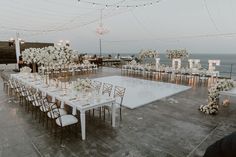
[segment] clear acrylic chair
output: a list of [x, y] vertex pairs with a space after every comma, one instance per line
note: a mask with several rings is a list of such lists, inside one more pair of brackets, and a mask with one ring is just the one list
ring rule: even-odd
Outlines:
[[[115, 100], [115, 105], [119, 107], [120, 109], [120, 120], [122, 120], [122, 108], [123, 100], [125, 93], [126, 88], [118, 86], [115, 86], [113, 97], [114, 99], [115, 97], [116, 102]], [[111, 106], [108, 106], [103, 108], [105, 109], [104, 111], [104, 113], [105, 115], [105, 111], [106, 109], [110, 115]], [[105, 119], [105, 116], [104, 117]]]
[[[93, 86], [94, 91], [96, 94], [100, 94], [101, 89], [102, 85], [102, 82], [94, 80], [92, 83], [92, 88]], [[94, 109], [93, 110], [93, 114], [92, 112], [94, 118], [94, 112], [95, 110], [99, 111], [99, 116], [101, 119], [101, 107]], [[89, 114], [90, 116], [90, 113]]]
[[[108, 83], [103, 83], [102, 91], [102, 95], [106, 95], [107, 94], [110, 98], [112, 91], [113, 85]], [[103, 108], [103, 112], [104, 122], [105, 120], [105, 111], [106, 109], [110, 112], [109, 108], [105, 106]]]
[[116, 99], [116, 106], [117, 104], [120, 108], [120, 120], [122, 120], [122, 108], [123, 100], [125, 93], [126, 88], [118, 86], [115, 86], [114, 93], [113, 97]]
[[102, 95], [108, 94], [108, 96], [110, 96], [112, 91], [113, 85], [108, 83], [103, 83], [102, 91]]
[[102, 86], [102, 82], [94, 80], [92, 83], [93, 88], [97, 94], [99, 94]]

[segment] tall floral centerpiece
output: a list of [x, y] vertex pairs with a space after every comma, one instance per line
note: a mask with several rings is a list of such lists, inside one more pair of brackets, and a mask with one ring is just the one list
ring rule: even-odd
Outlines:
[[76, 55], [75, 56], [76, 52], [69, 47], [67, 46], [48, 46], [50, 47], [38, 48], [31, 48], [27, 49], [22, 52], [22, 57], [23, 61], [29, 64], [32, 63], [32, 64], [35, 63], [39, 64], [43, 66], [51, 67], [60, 66], [64, 66], [71, 63], [75, 59]]
[[75, 86], [73, 87], [79, 92], [86, 92], [92, 89], [93, 85], [92, 87], [92, 81], [89, 79], [78, 79], [76, 82]]
[[33, 72], [36, 72], [36, 65], [40, 60], [40, 58], [38, 57], [40, 53], [40, 48], [27, 48], [29, 49], [25, 49], [22, 53], [22, 60], [28, 64], [32, 64], [33, 66]]
[[72, 63], [76, 56], [75, 53], [76, 52], [69, 47], [67, 46], [50, 46], [48, 47], [42, 48], [40, 52], [41, 52], [39, 58], [40, 58], [39, 63], [40, 64], [45, 66], [49, 66], [53, 67], [58, 66], [64, 66], [68, 64]]
[[159, 53], [155, 50], [141, 50], [138, 56], [139, 59], [142, 60], [146, 58], [155, 58], [156, 64], [156, 66], [160, 66], [159, 65], [160, 58], [157, 57], [159, 57]]
[[204, 105], [201, 105], [199, 108], [200, 111], [207, 114], [214, 115], [218, 113], [219, 107], [219, 96], [220, 91], [225, 91], [229, 90], [234, 87], [234, 81], [232, 80], [221, 80], [219, 81], [210, 88], [209, 87], [208, 94], [208, 104]]
[[176, 69], [176, 61], [177, 63], [177, 69], [180, 69], [181, 67], [181, 59], [187, 58], [188, 57], [188, 53], [186, 49], [171, 49], [166, 51], [167, 53], [167, 58], [172, 59], [172, 68]]

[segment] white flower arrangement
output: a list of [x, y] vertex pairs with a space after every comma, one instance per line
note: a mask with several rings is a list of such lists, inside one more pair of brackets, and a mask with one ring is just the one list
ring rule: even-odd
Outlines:
[[159, 54], [156, 50], [141, 50], [138, 56], [139, 59], [150, 58], [156, 58], [160, 55]]
[[33, 63], [37, 63], [39, 60], [38, 56], [40, 52], [40, 49], [38, 48], [27, 48], [29, 49], [25, 49], [22, 53], [22, 57], [23, 61], [27, 63], [28, 64]]
[[93, 88], [92, 83], [93, 82], [89, 79], [78, 79], [75, 86], [73, 87], [78, 91], [87, 91]]
[[137, 62], [135, 60], [131, 60], [133, 61], [129, 62], [130, 65], [137, 65]]
[[83, 60], [83, 64], [87, 65], [91, 65], [90, 64], [89, 60]]
[[75, 55], [75, 51], [71, 49], [67, 46], [48, 46], [50, 47], [38, 48], [31, 48], [27, 49], [22, 52], [22, 60], [29, 64], [30, 63], [36, 63], [47, 66], [53, 66], [69, 64], [69, 63], [73, 62], [73, 61], [76, 56]]
[[220, 96], [219, 92], [221, 91], [225, 91], [229, 90], [234, 87], [234, 81], [232, 80], [224, 80], [226, 79], [218, 81], [215, 85], [210, 88], [209, 87], [208, 94], [208, 104], [206, 105], [201, 105], [199, 109], [200, 111], [204, 113], [213, 115], [218, 113], [219, 107], [218, 100], [219, 102], [219, 94]]
[[24, 68], [23, 66], [20, 70], [20, 73], [31, 73], [32, 69], [26, 66]]
[[167, 58], [172, 59], [180, 59], [178, 58], [182, 59], [187, 58], [189, 54], [188, 53], [186, 49], [181, 49], [177, 50], [179, 49], [175, 49], [173, 50], [169, 50], [165, 51], [167, 52]]

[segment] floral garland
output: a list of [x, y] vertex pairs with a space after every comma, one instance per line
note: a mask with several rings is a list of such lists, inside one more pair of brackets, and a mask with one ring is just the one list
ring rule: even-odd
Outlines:
[[92, 81], [89, 79], [78, 79], [75, 86], [73, 87], [78, 91], [87, 91], [91, 89], [92, 89], [93, 85], [92, 87]]
[[219, 94], [220, 96], [219, 92], [221, 91], [225, 91], [229, 90], [234, 87], [234, 81], [232, 80], [227, 80], [223, 79], [225, 80], [216, 81], [218, 82], [208, 90], [208, 104], [206, 105], [201, 105], [199, 109], [201, 112], [212, 115], [217, 114], [219, 109], [218, 103], [219, 99]]
[[174, 49], [176, 50], [169, 50], [165, 51], [167, 52], [167, 56], [166, 54], [167, 58], [172, 59], [180, 59], [178, 58], [182, 59], [187, 58], [189, 54], [188, 53], [186, 49], [178, 49], [180, 50]]
[[141, 50], [138, 56], [139, 59], [150, 58], [156, 58], [160, 55], [159, 54], [156, 50]]
[[30, 63], [36, 63], [47, 66], [53, 66], [69, 64], [69, 63], [73, 62], [73, 61], [76, 56], [75, 55], [75, 51], [71, 49], [67, 46], [48, 46], [50, 47], [38, 48], [31, 48], [27, 49], [22, 52], [22, 60], [29, 64]]

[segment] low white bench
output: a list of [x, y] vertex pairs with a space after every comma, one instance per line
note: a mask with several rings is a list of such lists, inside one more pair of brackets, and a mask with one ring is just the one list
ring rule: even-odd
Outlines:
[[[231, 90], [225, 91], [221, 91], [220, 94], [220, 99], [223, 97], [223, 98], [226, 97], [228, 97], [226, 98], [230, 100], [231, 97], [235, 97], [236, 99], [236, 87], [232, 88]], [[221, 102], [222, 101], [220, 101], [220, 102]]]
[[231, 90], [226, 91], [222, 91], [221, 90], [220, 95], [232, 97], [236, 97], [236, 88], [232, 88]]

